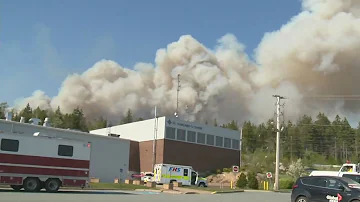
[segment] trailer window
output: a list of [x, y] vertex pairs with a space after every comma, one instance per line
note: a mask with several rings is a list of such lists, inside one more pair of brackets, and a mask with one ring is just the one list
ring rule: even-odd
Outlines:
[[239, 149], [240, 145], [240, 141], [235, 139], [232, 139], [232, 148], [235, 149]]
[[73, 146], [65, 145], [59, 145], [58, 148], [58, 155], [61, 156], [65, 156], [72, 157], [73, 155]]
[[0, 148], [2, 151], [17, 152], [18, 152], [19, 148], [19, 142], [18, 140], [8, 139], [1, 139], [1, 144]]

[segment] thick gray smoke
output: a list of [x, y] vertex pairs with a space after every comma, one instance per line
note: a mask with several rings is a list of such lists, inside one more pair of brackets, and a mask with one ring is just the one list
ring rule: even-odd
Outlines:
[[103, 116], [113, 120], [119, 120], [129, 108], [139, 117], [149, 118], [153, 116], [153, 109], [156, 104], [160, 115], [174, 115], [176, 103], [177, 74], [181, 75], [181, 90], [179, 94], [179, 102], [180, 116], [189, 120], [209, 121], [215, 118], [222, 122], [234, 119], [241, 121], [248, 120], [258, 122], [273, 118], [275, 99], [271, 95], [280, 94], [287, 97], [285, 109], [285, 119], [293, 119], [303, 114], [315, 115], [320, 111], [326, 112], [331, 118], [338, 114], [356, 120], [360, 119], [357, 114], [360, 110], [359, 100], [336, 100], [326, 101], [315, 97], [319, 95], [360, 95], [358, 75], [360, 70], [360, 1], [350, 0], [303, 0], [303, 11], [276, 32], [266, 33], [256, 51], [256, 61], [250, 61], [244, 50], [244, 46], [231, 34], [223, 36], [214, 50], [207, 49], [198, 41], [189, 35], [181, 36], [178, 41], [172, 43], [156, 52], [155, 64], [138, 63], [132, 70], [124, 68], [112, 60], [102, 60], [82, 74], [69, 75], [63, 83], [58, 95], [52, 98], [48, 97], [44, 92], [37, 91], [30, 97], [19, 102], [17, 107], [22, 108], [27, 102], [34, 106], [56, 109], [58, 105], [66, 112], [70, 112], [77, 106], [81, 107], [87, 116]]

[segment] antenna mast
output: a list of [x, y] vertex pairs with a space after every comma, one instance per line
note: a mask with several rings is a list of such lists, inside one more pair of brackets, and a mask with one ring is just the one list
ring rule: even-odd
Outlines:
[[180, 88], [181, 87], [180, 82], [180, 74], [178, 74], [177, 77], [177, 84], [178, 82], [177, 89], [177, 96], [176, 100], [177, 98], [176, 105], [176, 111], [174, 115], [176, 116], [174, 117], [178, 117], [178, 110], [179, 100], [178, 100]]

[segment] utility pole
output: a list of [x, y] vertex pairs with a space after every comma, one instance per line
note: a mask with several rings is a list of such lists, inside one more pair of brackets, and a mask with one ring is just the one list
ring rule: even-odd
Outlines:
[[177, 81], [178, 79], [177, 83], [178, 81], [177, 90], [177, 95], [176, 100], [177, 98], [176, 104], [176, 108], [175, 117], [178, 117], [178, 108], [179, 100], [178, 100], [180, 88], [181, 87], [180, 82], [180, 74], [177, 75]]
[[155, 107], [155, 112], [154, 110], [155, 116], [155, 120], [154, 118], [155, 122], [154, 129], [153, 150], [152, 165], [152, 172], [154, 172], [153, 170], [156, 163], [156, 148], [157, 132], [157, 114], [156, 105]]
[[239, 165], [239, 169], [241, 169], [242, 163], [242, 139], [243, 127], [241, 127], [240, 135], [239, 148], [240, 157], [239, 162], [240, 160]]
[[275, 177], [275, 181], [274, 190], [277, 191], [279, 190], [279, 175], [280, 157], [280, 130], [281, 132], [280, 125], [280, 109], [281, 105], [280, 103], [281, 99], [285, 99], [285, 98], [279, 95], [273, 95], [273, 97], [277, 98], [276, 107], [277, 122], [276, 133], [277, 131], [276, 140], [276, 160]]

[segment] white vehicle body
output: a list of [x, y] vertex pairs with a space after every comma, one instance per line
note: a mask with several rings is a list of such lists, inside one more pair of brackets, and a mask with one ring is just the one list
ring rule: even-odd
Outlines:
[[348, 164], [343, 164], [339, 171], [312, 171], [310, 174], [310, 176], [338, 176], [342, 177], [345, 173], [346, 174], [360, 175], [359, 170], [359, 164], [355, 164], [347, 163]]
[[88, 142], [43, 136], [38, 133], [33, 136], [25, 135], [4, 133], [0, 132], [0, 184], [9, 185], [15, 190], [19, 190], [23, 188], [27, 191], [40, 191], [43, 187], [49, 192], [56, 192], [61, 186], [78, 187], [87, 187], [90, 180], [89, 175], [91, 145]]
[[181, 182], [182, 184], [183, 185], [188, 186], [192, 185], [201, 186], [207, 187], [207, 182], [206, 178], [203, 178], [199, 177], [198, 172], [194, 171], [192, 167], [192, 166], [177, 165], [169, 164], [156, 164], [154, 167], [154, 174], [153, 181], [157, 183], [158, 184], [168, 184], [176, 181], [177, 182]]

